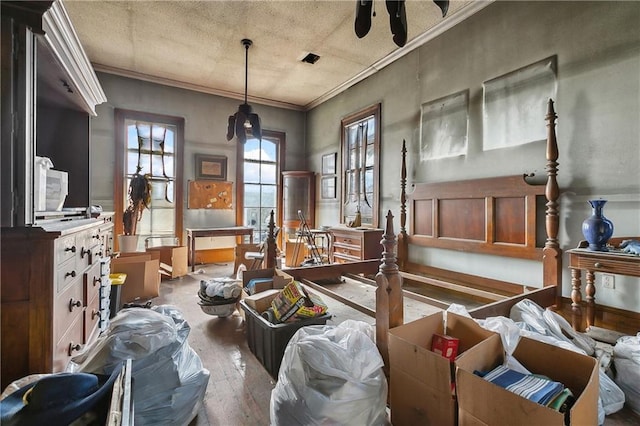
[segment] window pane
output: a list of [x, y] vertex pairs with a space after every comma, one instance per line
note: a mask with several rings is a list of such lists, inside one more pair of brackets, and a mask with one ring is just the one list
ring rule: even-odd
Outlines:
[[244, 165], [244, 181], [250, 183], [260, 183], [260, 168], [259, 163], [245, 162]]
[[245, 159], [260, 160], [260, 141], [252, 138], [247, 140], [244, 147]]
[[266, 161], [275, 162], [276, 160], [276, 143], [263, 139], [262, 142], [262, 161]]
[[147, 211], [142, 216], [146, 215], [151, 216], [152, 225], [153, 229], [153, 234], [175, 234], [174, 226], [175, 220], [175, 209], [169, 208], [153, 208], [151, 212]]
[[[250, 207], [256, 207], [260, 206], [260, 185], [250, 184], [245, 184], [244, 189], [245, 187], [245, 197], [244, 202], [245, 206]], [[256, 216], [256, 220], [258, 219]]]
[[137, 150], [138, 148], [138, 141], [137, 130], [135, 124], [132, 123], [127, 126], [127, 148], [129, 149], [133, 149]]
[[276, 204], [276, 197], [277, 189], [275, 185], [272, 186], [264, 185], [262, 187], [262, 192], [261, 207], [270, 208], [275, 208]]
[[138, 122], [136, 126], [137, 128], [139, 142], [142, 142], [142, 149], [147, 151], [151, 149], [150, 135], [151, 131], [150, 129], [150, 125], [146, 123], [142, 123]]
[[277, 180], [276, 171], [276, 166], [273, 164], [261, 164], [261, 183], [266, 184], [276, 184], [276, 178]]
[[245, 208], [244, 211], [244, 225], [246, 226], [250, 226], [256, 228], [258, 225], [259, 220], [260, 216], [260, 209], [258, 208]]
[[168, 128], [167, 131], [165, 139], [165, 148], [164, 148], [166, 153], [175, 153], [175, 130], [172, 128]]

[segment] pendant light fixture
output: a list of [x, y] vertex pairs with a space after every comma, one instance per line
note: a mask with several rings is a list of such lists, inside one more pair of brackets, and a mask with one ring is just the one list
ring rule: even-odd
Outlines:
[[228, 123], [227, 140], [229, 141], [233, 139], [234, 135], [237, 137], [239, 142], [244, 143], [246, 142], [246, 128], [251, 128], [252, 136], [260, 140], [262, 135], [260, 119], [258, 115], [252, 111], [252, 107], [247, 103], [248, 73], [248, 48], [252, 45], [252, 41], [248, 39], [243, 39], [241, 42], [245, 49], [245, 82], [244, 103], [240, 105], [237, 112], [229, 117]]

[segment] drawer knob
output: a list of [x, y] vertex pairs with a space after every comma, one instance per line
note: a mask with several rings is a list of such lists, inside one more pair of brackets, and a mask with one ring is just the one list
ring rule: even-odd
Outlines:
[[76, 251], [76, 247], [74, 246], [70, 246], [72, 247], [67, 247], [63, 250], [67, 251], [71, 251], [73, 253], [77, 252]]
[[596, 262], [594, 265], [595, 268], [602, 268], [603, 266], [600, 262]]
[[65, 278], [70, 276], [75, 278], [76, 274], [75, 270], [71, 270], [73, 271], [68, 272], [65, 274]]
[[69, 306], [69, 311], [72, 312], [75, 306], [76, 307], [80, 307], [82, 306], [82, 302], [78, 300], [74, 302], [74, 300], [72, 299], [70, 299]]
[[100, 235], [96, 234], [97, 235], [93, 235], [92, 238], [96, 239], [100, 239]]
[[85, 258], [84, 257], [86, 253], [88, 255], [90, 252], [90, 250], [86, 250], [84, 249], [86, 248], [82, 247], [80, 252], [81, 258]]
[[73, 344], [73, 342], [72, 341], [69, 345], [68, 354], [70, 357], [74, 351], [79, 351], [82, 349], [82, 345], [78, 344]]

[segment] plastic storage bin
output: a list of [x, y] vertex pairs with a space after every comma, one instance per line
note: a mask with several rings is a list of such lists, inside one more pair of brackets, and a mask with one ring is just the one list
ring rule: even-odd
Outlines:
[[298, 329], [304, 326], [313, 325], [325, 325], [327, 320], [332, 317], [328, 313], [318, 317], [306, 319], [290, 323], [276, 324], [272, 324], [241, 300], [240, 305], [245, 313], [245, 319], [248, 345], [250, 350], [262, 364], [272, 377], [277, 379], [278, 373], [285, 349], [289, 341]]

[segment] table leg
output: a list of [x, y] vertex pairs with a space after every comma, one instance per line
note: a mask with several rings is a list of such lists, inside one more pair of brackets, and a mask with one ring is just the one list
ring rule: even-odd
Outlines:
[[195, 270], [195, 238], [190, 234], [188, 234], [188, 238], [189, 256], [191, 263], [191, 271], [194, 272]]
[[582, 300], [581, 289], [581, 273], [580, 269], [571, 268], [571, 283], [572, 287], [571, 296], [572, 303], [571, 307], [572, 311], [572, 327], [577, 331], [581, 331], [582, 324], [582, 319], [581, 304]]
[[595, 293], [596, 291], [594, 283], [595, 281], [595, 274], [591, 271], [587, 270], [586, 273], [586, 288], [585, 286], [586, 294], [587, 322], [587, 329], [590, 327], [595, 325]]

